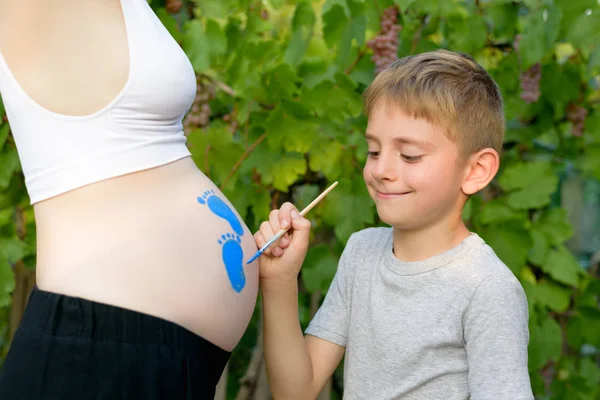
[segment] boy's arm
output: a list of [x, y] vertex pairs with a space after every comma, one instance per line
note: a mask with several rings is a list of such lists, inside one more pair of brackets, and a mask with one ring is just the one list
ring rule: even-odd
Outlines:
[[533, 400], [528, 369], [528, 355], [527, 351], [529, 338], [528, 323], [528, 309], [527, 300], [521, 285], [515, 277], [503, 273], [488, 277], [478, 287], [464, 317], [464, 336], [468, 362], [468, 376], [471, 399], [522, 400]]
[[275, 399], [315, 399], [320, 392], [339, 364], [346, 348], [311, 335], [304, 336], [300, 326], [298, 315], [298, 288], [296, 282], [291, 282], [287, 285], [279, 283], [273, 286], [263, 285], [262, 291], [263, 301], [264, 349], [269, 384]]
[[347, 324], [344, 296], [345, 290], [344, 280], [338, 269], [319, 314], [323, 316], [323, 325], [337, 331], [338, 335], [329, 341], [309, 335], [304, 336], [299, 322], [298, 299], [298, 275], [308, 249], [310, 222], [299, 215], [297, 209], [289, 203], [284, 203], [280, 210], [272, 210], [268, 221], [263, 222], [254, 237], [259, 248], [282, 227], [292, 226], [292, 230], [266, 250], [260, 258], [260, 284], [262, 296], [264, 335], [264, 350], [268, 377], [271, 390], [275, 398], [288, 400], [316, 398], [344, 355], [344, 342], [334, 343], [344, 336]]

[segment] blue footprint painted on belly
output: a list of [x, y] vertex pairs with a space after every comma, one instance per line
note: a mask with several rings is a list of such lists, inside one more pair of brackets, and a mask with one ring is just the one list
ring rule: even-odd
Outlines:
[[231, 227], [237, 235], [243, 236], [244, 232], [242, 225], [232, 210], [225, 202], [215, 195], [213, 190], [209, 190], [204, 192], [202, 196], [197, 198], [198, 202], [203, 205], [206, 204], [211, 211], [216, 215], [228, 221]]
[[243, 251], [241, 245], [241, 241], [240, 236], [228, 233], [229, 234], [223, 235], [217, 242], [222, 245], [222, 257], [231, 285], [236, 292], [241, 292], [245, 285], [245, 275], [243, 267]]

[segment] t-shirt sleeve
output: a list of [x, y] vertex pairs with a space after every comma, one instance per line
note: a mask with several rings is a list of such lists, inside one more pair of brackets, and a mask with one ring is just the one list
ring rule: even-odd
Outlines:
[[505, 399], [516, 400], [533, 399], [528, 369], [528, 356], [527, 351], [529, 338], [528, 323], [528, 308], [526, 296], [518, 280], [509, 274], [501, 273], [486, 278], [478, 287], [464, 316], [464, 337], [468, 362], [468, 379], [472, 400], [490, 399], [501, 400]]
[[351, 291], [351, 278], [350, 261], [353, 257], [349, 254], [353, 252], [354, 242], [355, 242], [351, 236], [340, 258], [337, 270], [323, 302], [305, 332], [305, 333], [345, 347], [347, 343], [349, 324], [349, 310]]

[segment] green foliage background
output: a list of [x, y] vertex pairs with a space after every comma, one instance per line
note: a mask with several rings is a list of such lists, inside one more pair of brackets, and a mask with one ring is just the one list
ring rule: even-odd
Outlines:
[[[600, 371], [598, 364], [600, 341], [599, 281], [583, 268], [565, 243], [574, 233], [560, 202], [559, 177], [571, 168], [585, 177], [600, 179], [600, 8], [596, 0], [322, 0], [197, 0], [170, 14], [163, 1], [153, 0], [150, 4], [189, 57], [200, 78], [217, 89], [209, 125], [187, 132], [189, 147], [198, 166], [219, 185], [254, 231], [272, 208], [288, 200], [302, 207], [336, 179], [341, 183], [311, 215], [314, 228], [312, 243], [302, 274], [301, 316], [304, 326], [310, 319], [310, 303], [321, 299], [333, 277], [342, 248], [352, 232], [380, 223], [362, 180], [361, 170], [367, 149], [362, 137], [366, 123], [361, 106], [361, 93], [374, 77], [374, 66], [366, 42], [378, 32], [383, 9], [394, 4], [401, 8], [398, 57], [439, 48], [469, 52], [497, 79], [506, 102], [507, 135], [501, 170], [491, 187], [471, 199], [463, 215], [471, 228], [487, 241], [521, 281], [528, 296], [530, 311], [529, 371], [536, 396], [549, 399], [600, 399]], [[35, 268], [35, 226], [9, 124], [0, 119], [0, 345], [6, 352], [11, 295], [15, 283], [13, 265], [20, 260], [29, 268]], [[232, 359], [229, 385], [234, 394], [254, 344], [257, 324], [254, 320]], [[537, 62], [542, 64], [541, 98], [531, 105], [520, 99], [519, 74]], [[565, 113], [571, 104], [583, 105], [589, 112], [582, 137], [574, 135]], [[517, 50], [513, 45], [517, 34], [521, 37]]]

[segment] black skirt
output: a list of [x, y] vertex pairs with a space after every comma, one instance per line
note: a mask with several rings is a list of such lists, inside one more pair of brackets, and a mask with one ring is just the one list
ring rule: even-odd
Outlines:
[[179, 400], [213, 399], [217, 383], [231, 354], [176, 324], [156, 317], [117, 307], [35, 289], [31, 293], [24, 316], [11, 344], [9, 352], [0, 372], [0, 400], [55, 400], [120, 399]]

